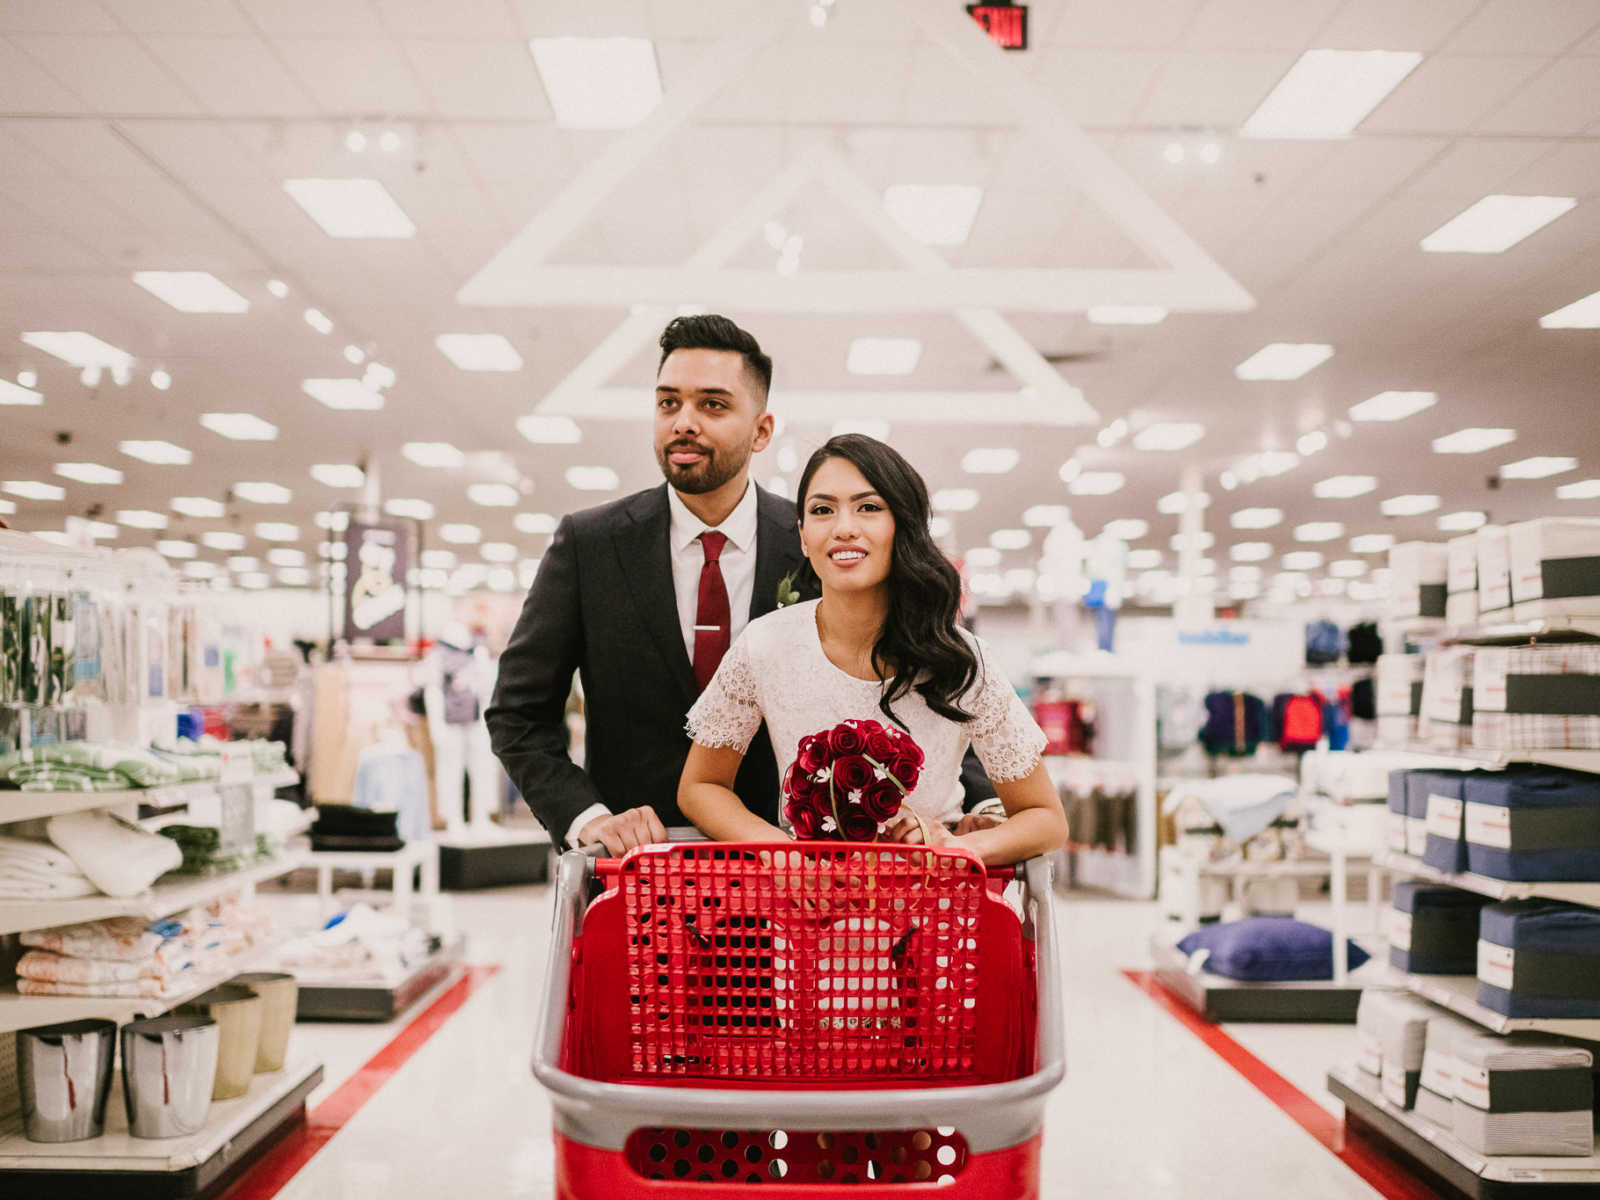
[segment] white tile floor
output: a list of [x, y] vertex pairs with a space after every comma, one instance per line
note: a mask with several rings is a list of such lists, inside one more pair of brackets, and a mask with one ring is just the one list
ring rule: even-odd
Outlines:
[[[1153, 905], [1082, 896], [1058, 897], [1068, 1009], [1067, 1077], [1047, 1107], [1043, 1174], [1045, 1196], [1152, 1199], [1205, 1197], [1351, 1200], [1378, 1195], [1119, 972], [1147, 964], [1143, 945], [1156, 916]], [[475, 962], [500, 964], [501, 971], [469, 1000], [279, 1194], [285, 1200], [396, 1200], [436, 1196], [547, 1197], [553, 1194], [548, 1105], [528, 1066], [549, 925], [549, 889], [540, 887], [456, 896], [455, 911]], [[1229, 1026], [1229, 1033], [1313, 1098], [1338, 1111], [1322, 1082], [1329, 1063], [1354, 1058], [1353, 1026]], [[302, 1024], [297, 1044], [322, 1056], [328, 1081], [312, 1098], [313, 1106], [387, 1042], [400, 1027]]]

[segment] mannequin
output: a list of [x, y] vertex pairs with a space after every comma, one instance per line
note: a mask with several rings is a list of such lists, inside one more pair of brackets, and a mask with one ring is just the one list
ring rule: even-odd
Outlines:
[[498, 808], [502, 787], [501, 769], [493, 753], [483, 716], [494, 689], [495, 667], [487, 651], [459, 620], [447, 624], [428, 656], [429, 676], [424, 688], [424, 706], [433, 747], [437, 804], [450, 836], [468, 831], [463, 778], [471, 774], [471, 832], [480, 836], [496, 831], [490, 816]]

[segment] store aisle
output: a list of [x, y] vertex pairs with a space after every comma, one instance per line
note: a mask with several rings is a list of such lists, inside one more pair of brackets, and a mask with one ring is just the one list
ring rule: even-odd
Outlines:
[[[1120, 972], [1143, 964], [1141, 946], [1155, 914], [1151, 905], [1084, 897], [1059, 899], [1068, 1003], [1068, 1076], [1048, 1107], [1044, 1166], [1047, 1196], [1150, 1199], [1222, 1196], [1240, 1200], [1290, 1195], [1311, 1200], [1351, 1200], [1380, 1196]], [[457, 897], [458, 920], [472, 935], [472, 960], [500, 967], [279, 1193], [282, 1200], [393, 1200], [444, 1195], [546, 1197], [552, 1194], [548, 1105], [528, 1066], [548, 931], [548, 890], [531, 888]], [[1352, 1027], [1254, 1027], [1225, 1030], [1310, 1096], [1331, 1106], [1320, 1079], [1328, 1063], [1354, 1054]], [[324, 1056], [329, 1080], [313, 1099], [313, 1108], [404, 1027], [301, 1026], [300, 1045]], [[246, 1179], [229, 1200], [263, 1200], [269, 1194]]]

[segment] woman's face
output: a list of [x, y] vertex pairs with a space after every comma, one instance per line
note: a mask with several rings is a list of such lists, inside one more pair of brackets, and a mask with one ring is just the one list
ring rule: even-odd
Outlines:
[[859, 591], [882, 586], [889, 576], [896, 522], [885, 501], [850, 460], [838, 457], [827, 459], [811, 478], [801, 505], [800, 535], [803, 550], [826, 590]]

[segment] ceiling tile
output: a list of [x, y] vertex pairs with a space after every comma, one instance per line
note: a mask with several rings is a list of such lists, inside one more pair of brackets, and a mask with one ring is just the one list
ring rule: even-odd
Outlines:
[[1481, 0], [1349, 0], [1314, 36], [1314, 45], [1324, 48], [1358, 50], [1406, 50], [1432, 53], [1479, 5]]
[[1478, 123], [1477, 129], [1492, 132], [1568, 135], [1579, 133], [1600, 118], [1600, 57], [1562, 59], [1537, 76], [1520, 91]]
[[1139, 119], [1142, 123], [1180, 127], [1197, 125], [1231, 127], [1241, 124], [1293, 64], [1295, 56], [1281, 51], [1226, 53], [1177, 53], [1168, 56], [1168, 64], [1140, 108]]
[[342, 0], [338, 3], [329, 3], [325, 0], [237, 0], [259, 28], [270, 34], [294, 35], [381, 34], [382, 26], [375, 10], [368, 0]]
[[69, 174], [81, 179], [105, 178], [118, 179], [148, 177], [152, 172], [152, 166], [119, 132], [115, 123], [98, 119], [75, 121], [17, 119], [7, 122], [8, 131], [35, 147], [39, 154], [60, 165]]
[[1443, 48], [1447, 54], [1552, 54], [1564, 51], [1582, 36], [1594, 30], [1600, 18], [1593, 3], [1574, 3], [1570, 0], [1489, 0]]
[[1493, 57], [1439, 56], [1427, 58], [1403, 80], [1390, 96], [1361, 124], [1362, 131], [1454, 132], [1472, 128], [1484, 115], [1503, 102], [1545, 65], [1546, 60], [1530, 56], [1499, 56]]
[[393, 43], [377, 39], [285, 37], [278, 43], [284, 58], [325, 111], [331, 114], [360, 114], [383, 115], [424, 110], [428, 104], [415, 75], [401, 50]]
[[[463, 122], [453, 123], [453, 133], [472, 171], [482, 180], [514, 180], [556, 186], [576, 169], [570, 153], [570, 144], [562, 131], [548, 125]], [[538, 164], [538, 170], [530, 170], [530, 164]]]
[[4, 38], [0, 38], [0, 110], [9, 113], [76, 113], [86, 111], [86, 105], [59, 81], [47, 72], [31, 58]]
[[316, 113], [316, 105], [272, 53], [265, 42], [257, 37], [236, 37], [154, 35], [143, 38], [145, 46], [162, 61], [211, 112], [227, 115], [300, 116]]
[[199, 109], [193, 98], [131, 36], [85, 35], [17, 35], [12, 41], [95, 109], [108, 115], [126, 113], [150, 114], [191, 113]]
[[100, 0], [126, 29], [136, 33], [229, 34], [245, 35], [255, 33], [255, 27], [230, 0]]
[[1030, 54], [1034, 78], [1043, 91], [1058, 104], [1063, 115], [1082, 125], [1129, 125], [1167, 59], [1158, 53], [1045, 48]]
[[432, 0], [375, 0], [380, 18], [391, 33], [402, 36], [439, 34], [460, 37], [502, 37], [516, 39], [520, 29], [509, 7], [503, 0], [453, 0], [445, 5]]
[[406, 41], [404, 50], [433, 100], [432, 111], [448, 117], [483, 118], [514, 117], [547, 121], [553, 118], [527, 44], [517, 40], [459, 40], [433, 39]]
[[[745, 0], [701, 0], [693, 4], [683, 4], [675, 0], [612, 0], [607, 5], [588, 5], [584, 7], [603, 7], [615, 10], [609, 18], [618, 22], [631, 21], [635, 12], [642, 9], [647, 14], [648, 28], [657, 38], [717, 38], [729, 33], [750, 9]], [[549, 8], [538, 0], [517, 0], [518, 7], [525, 13], [536, 7]]]
[[1208, 0], [1187, 28], [1182, 44], [1197, 49], [1233, 50], [1277, 50], [1299, 52], [1311, 45], [1311, 35], [1338, 7], [1340, 0], [1298, 0], [1291, 4], [1262, 4], [1257, 0]]
[[1508, 190], [1515, 194], [1561, 195], [1576, 197], [1582, 202], [1600, 199], [1600, 145], [1590, 143], [1562, 143], [1554, 147], [1549, 154], [1517, 175]]
[[1107, 4], [1097, 0], [1067, 0], [1050, 35], [1052, 44], [1065, 47], [1151, 49], [1167, 48], [1178, 44], [1201, 6], [1202, 0], [1129, 0], [1123, 3]]
[[0, 32], [72, 33], [95, 32], [112, 33], [119, 31], [117, 22], [97, 0], [9, 0], [0, 7]]

